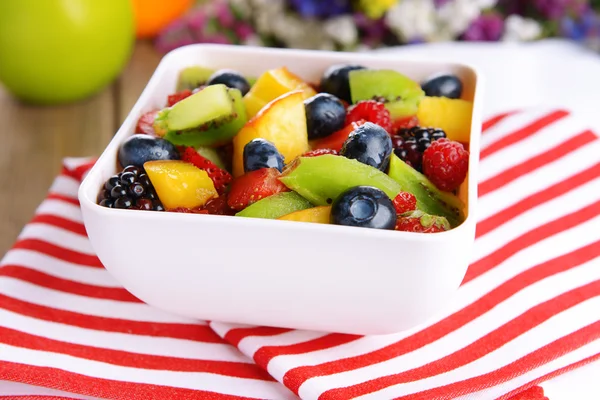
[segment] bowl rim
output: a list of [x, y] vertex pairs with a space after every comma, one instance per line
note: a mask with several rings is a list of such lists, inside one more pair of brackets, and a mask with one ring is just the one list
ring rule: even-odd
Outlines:
[[[479, 69], [474, 65], [443, 60], [427, 61], [415, 59], [404, 59], [398, 54], [389, 54], [375, 52], [363, 53], [297, 49], [285, 49], [249, 46], [212, 44], [193, 44], [180, 47], [165, 54], [162, 58], [142, 92], [117, 131], [86, 175], [78, 190], [80, 206], [102, 217], [112, 217], [164, 221], [197, 218], [199, 223], [215, 218], [219, 218], [220, 223], [234, 227], [243, 224], [264, 228], [294, 229], [298, 231], [325, 232], [340, 235], [366, 235], [390, 239], [391, 235], [399, 239], [419, 239], [423, 241], [436, 241], [449, 238], [453, 235], [459, 235], [466, 229], [475, 224], [475, 206], [477, 198], [477, 179], [473, 179], [470, 171], [478, 169], [479, 155], [479, 139], [482, 110], [484, 79]], [[331, 59], [332, 63], [343, 62], [351, 57], [355, 62], [384, 61], [416, 66], [422, 65], [460, 68], [468, 71], [474, 76], [473, 107], [470, 138], [469, 177], [467, 188], [468, 213], [466, 218], [458, 227], [431, 235], [426, 235], [409, 232], [339, 226], [328, 224], [317, 224], [304, 222], [253, 218], [225, 218], [217, 215], [162, 212], [145, 212], [133, 213], [129, 210], [111, 209], [98, 205], [95, 200], [96, 194], [91, 196], [92, 180], [99, 174], [102, 165], [113, 163], [119, 145], [126, 137], [130, 136], [144, 107], [152, 97], [153, 93], [171, 64], [183, 54], [205, 49], [220, 52], [229, 52], [256, 57], [262, 54], [277, 54], [283, 57], [326, 58]], [[472, 152], [474, 142], [477, 150]]]

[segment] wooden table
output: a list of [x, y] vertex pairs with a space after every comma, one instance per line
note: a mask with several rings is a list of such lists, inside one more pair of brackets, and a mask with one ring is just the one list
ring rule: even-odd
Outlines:
[[35, 209], [44, 198], [49, 187], [61, 167], [61, 160], [65, 157], [98, 156], [113, 136], [142, 91], [161, 58], [149, 42], [141, 42], [136, 45], [130, 62], [119, 78], [102, 92], [87, 100], [71, 105], [55, 107], [38, 107], [21, 104], [0, 88], [0, 121], [3, 121], [0, 130], [1, 142], [0, 149], [0, 219], [2, 226], [0, 233], [0, 257], [8, 250], [23, 227], [32, 216]]

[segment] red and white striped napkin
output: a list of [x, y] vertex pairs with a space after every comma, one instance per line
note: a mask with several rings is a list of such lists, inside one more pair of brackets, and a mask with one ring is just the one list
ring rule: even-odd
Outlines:
[[55, 389], [54, 398], [171, 399], [293, 398], [318, 399], [497, 399], [543, 399], [542, 390], [534, 384], [600, 357], [600, 139], [581, 122], [562, 110], [535, 109], [501, 115], [485, 122], [481, 153], [477, 236], [472, 264], [456, 297], [443, 312], [424, 325], [406, 332], [381, 336], [360, 336], [192, 321], [151, 308], [128, 293], [102, 268], [86, 237], [76, 196], [79, 182], [90, 165], [80, 160], [67, 160], [50, 193], [0, 264], [0, 380], [12, 381], [13, 394], [22, 393], [25, 384]]

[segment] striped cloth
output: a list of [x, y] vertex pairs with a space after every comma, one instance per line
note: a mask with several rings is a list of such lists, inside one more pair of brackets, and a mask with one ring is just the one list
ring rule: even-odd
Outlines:
[[125, 291], [101, 266], [87, 240], [76, 196], [78, 184], [91, 164], [69, 159], [44, 201], [0, 265], [0, 378], [23, 390], [24, 384], [56, 389], [45, 398], [68, 398], [67, 392], [79, 394], [76, 398], [151, 399], [230, 399], [235, 398], [304, 399], [497, 399], [543, 399], [543, 392], [534, 384], [600, 357], [600, 140], [578, 120], [562, 110], [535, 109], [496, 116], [485, 123], [481, 154], [477, 235], [472, 264], [454, 300], [427, 324], [403, 333], [380, 336], [361, 336], [192, 321], [151, 308]]

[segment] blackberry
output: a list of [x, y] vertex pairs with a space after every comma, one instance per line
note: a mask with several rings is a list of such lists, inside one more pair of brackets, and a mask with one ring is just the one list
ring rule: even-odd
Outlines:
[[416, 126], [416, 127], [400, 129], [397, 134], [392, 137], [394, 152], [398, 157], [417, 170], [422, 172], [422, 162], [423, 154], [431, 144], [432, 142], [442, 138], [446, 138], [446, 134], [443, 130], [435, 128], [427, 128]]
[[126, 167], [119, 173], [111, 177], [107, 180], [97, 196], [97, 203], [102, 206], [110, 208], [164, 211], [164, 208], [157, 196], [149, 178], [142, 167], [130, 165]]

